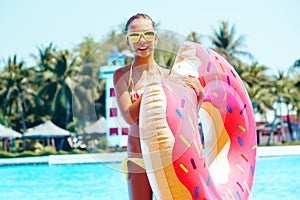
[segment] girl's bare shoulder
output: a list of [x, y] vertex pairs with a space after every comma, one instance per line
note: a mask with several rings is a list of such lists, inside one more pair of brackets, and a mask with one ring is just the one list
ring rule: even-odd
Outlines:
[[124, 76], [124, 75], [128, 74], [128, 73], [130, 69], [130, 65], [126, 65], [128, 66], [122, 67], [118, 69], [114, 72], [114, 77], [115, 81], [117, 78], [117, 80]]

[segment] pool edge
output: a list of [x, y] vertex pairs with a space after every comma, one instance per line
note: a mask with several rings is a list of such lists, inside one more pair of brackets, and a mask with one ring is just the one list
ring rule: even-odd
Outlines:
[[[43, 156], [33, 157], [11, 158], [0, 158], [0, 166], [27, 165], [31, 165], [46, 164], [50, 165], [69, 164], [82, 164], [97, 163], [101, 164], [102, 163], [121, 162], [127, 156], [127, 152], [117, 152], [115, 153], [109, 153], [87, 154], [81, 154], [59, 155], [55, 155]], [[257, 147], [257, 157], [285, 156], [300, 156], [300, 145], [294, 145], [292, 146], [281, 146]]]

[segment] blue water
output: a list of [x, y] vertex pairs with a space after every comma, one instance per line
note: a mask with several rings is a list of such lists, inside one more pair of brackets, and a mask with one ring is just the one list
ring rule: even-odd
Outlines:
[[[120, 163], [112, 164], [92, 164], [70, 165], [30, 165], [16, 166], [0, 167], [0, 200], [14, 199], [33, 200], [67, 200], [71, 199], [90, 200], [96, 199], [103, 200], [124, 200], [128, 199], [127, 186], [123, 173], [119, 169]], [[256, 200], [289, 199], [299, 199], [300, 191], [300, 156], [285, 157], [272, 157], [258, 158], [255, 182], [253, 190], [252, 199]]]
[[300, 156], [287, 156], [283, 157], [265, 157], [257, 159], [257, 165], [255, 181], [253, 189], [252, 199], [257, 200], [272, 200], [270, 199], [279, 200], [293, 200], [300, 199]]

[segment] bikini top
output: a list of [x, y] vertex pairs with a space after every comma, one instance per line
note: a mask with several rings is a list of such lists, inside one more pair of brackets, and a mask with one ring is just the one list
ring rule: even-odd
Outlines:
[[141, 95], [144, 91], [145, 90], [134, 90], [134, 84], [132, 76], [133, 64], [132, 62], [130, 69], [129, 80], [128, 91], [130, 95], [130, 99], [133, 104]]
[[[130, 69], [129, 80], [128, 91], [130, 95], [130, 99], [133, 104], [142, 94], [143, 94], [144, 90], [134, 90], [134, 84], [132, 76], [133, 72], [132, 73], [133, 69], [133, 64], [132, 62]], [[161, 72], [158, 67], [159, 74], [161, 75]]]

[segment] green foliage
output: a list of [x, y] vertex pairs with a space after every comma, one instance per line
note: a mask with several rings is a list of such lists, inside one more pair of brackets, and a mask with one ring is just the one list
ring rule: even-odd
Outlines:
[[108, 148], [108, 142], [106, 136], [101, 136], [100, 138], [99, 136], [98, 143], [96, 146], [99, 150], [100, 149], [104, 150]]
[[90, 153], [88, 151], [84, 150], [77, 149], [73, 149], [68, 153], [73, 154], [85, 154]]
[[32, 115], [38, 106], [36, 100], [38, 97], [35, 91], [33, 90], [34, 86], [34, 79], [35, 70], [32, 68], [24, 68], [24, 61], [18, 61], [16, 54], [13, 58], [9, 57], [0, 76], [0, 112], [7, 117], [16, 131], [26, 130], [27, 126], [27, 118], [25, 117]]
[[57, 154], [60, 155], [65, 155], [69, 154], [69, 152], [61, 150], [60, 151], [59, 150]]
[[[84, 125], [87, 121], [94, 121], [101, 116], [105, 116], [105, 80], [99, 79], [99, 66], [107, 64], [106, 58], [114, 49], [124, 53], [128, 50], [123, 29], [125, 22], [113, 29], [107, 35], [98, 42], [91, 37], [85, 37], [72, 51], [66, 50], [58, 50], [52, 43], [45, 47], [40, 47], [38, 55], [33, 56], [36, 62], [35, 66], [28, 68], [23, 61], [18, 59], [16, 55], [9, 57], [1, 68], [0, 77], [0, 123], [11, 127], [17, 131], [22, 132], [49, 119], [62, 128], [66, 128], [74, 132], [82, 132]], [[245, 37], [236, 35], [236, 26], [222, 21], [209, 38], [212, 43], [211, 47], [227, 59], [233, 65], [243, 81], [250, 97], [258, 112], [263, 115], [272, 109], [279, 96], [283, 98], [284, 103], [292, 105], [292, 110], [296, 110], [300, 116], [300, 75], [299, 71], [300, 61], [296, 61], [292, 67], [290, 73], [278, 72], [274, 77], [268, 74], [268, 67], [257, 63], [249, 52], [245, 51]], [[173, 66], [179, 46], [185, 40], [201, 43], [202, 35], [194, 31], [189, 34], [186, 38], [182, 38], [176, 34], [169, 31], [160, 31], [158, 47], [155, 50], [155, 59], [158, 64], [169, 69]], [[11, 148], [15, 152], [21, 152], [19, 156], [29, 155], [33, 156], [66, 153], [64, 152], [56, 152], [48, 147], [36, 146], [29, 141], [29, 148], [35, 152], [26, 151], [22, 153], [22, 147]], [[107, 151], [107, 139], [101, 137], [93, 151]], [[239, 59], [241, 55], [249, 57], [253, 63], [249, 65]], [[74, 148], [70, 153], [81, 153], [86, 152]], [[130, 63], [132, 59], [129, 55], [125, 64]], [[14, 156], [9, 153], [5, 156]]]
[[6, 116], [0, 111], [0, 124], [4, 125], [4, 126], [8, 127], [12, 124], [11, 123], [8, 117]]
[[236, 57], [240, 55], [249, 57], [251, 59], [253, 58], [251, 54], [248, 52], [243, 49], [245, 49], [245, 45], [244, 41], [245, 39], [243, 35], [237, 36], [236, 33], [236, 29], [235, 25], [229, 26], [231, 25], [227, 22], [223, 21], [222, 20], [218, 28], [213, 30], [213, 35], [209, 37], [212, 43], [212, 48], [215, 50], [233, 65], [240, 60]]
[[0, 158], [13, 158], [17, 156], [16, 154], [9, 152], [4, 151], [0, 151]]
[[55, 148], [56, 147], [50, 146], [45, 146], [41, 153], [40, 152], [40, 156], [52, 155], [56, 155], [57, 153], [57, 152]]
[[40, 154], [32, 151], [24, 151], [20, 153], [19, 153], [17, 157], [29, 157], [36, 156], [40, 156]]

